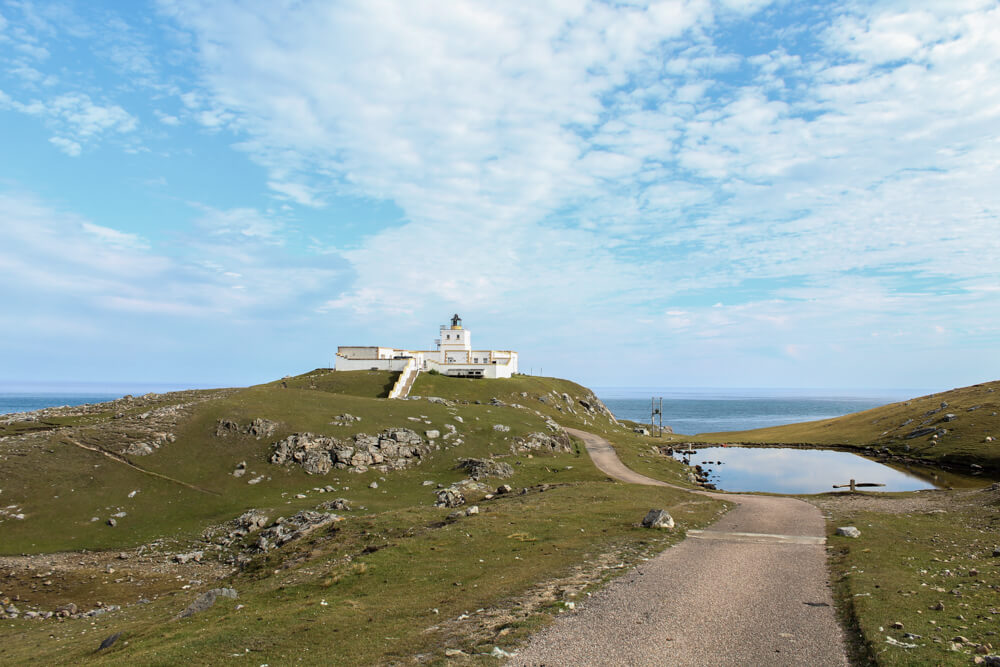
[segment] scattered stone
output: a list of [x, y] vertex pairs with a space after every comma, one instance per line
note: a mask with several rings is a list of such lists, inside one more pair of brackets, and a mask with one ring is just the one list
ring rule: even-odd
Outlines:
[[943, 611], [945, 608], [944, 602], [938, 601], [936, 604], [931, 606], [930, 609], [932, 610], [939, 611]]
[[117, 521], [113, 518], [109, 518], [106, 523], [107, 523], [107, 525], [111, 527], [115, 527], [117, 525]]
[[911, 439], [935, 433], [937, 429], [930, 427], [926, 428], [919, 428], [912, 431], [908, 434], [904, 436], [906, 440], [907, 439]]
[[506, 425], [497, 423], [493, 425], [493, 430], [497, 432], [510, 432], [510, 427]]
[[642, 520], [642, 525], [647, 528], [652, 528], [671, 529], [675, 526], [675, 522], [669, 513], [661, 509], [651, 509]]
[[425, 436], [428, 440], [432, 440], [436, 439], [440, 437], [440, 430], [425, 430]]
[[902, 623], [898, 621], [893, 623], [892, 623], [891, 627], [894, 629], [900, 630], [904, 627], [903, 623]]
[[185, 564], [192, 561], [197, 562], [201, 562], [204, 555], [204, 551], [195, 551], [187, 553], [181, 554], [176, 554], [172, 557], [174, 561], [181, 564]]
[[377, 489], [378, 487], [378, 483], [375, 481], [373, 481], [367, 486], [372, 489]]
[[642, 427], [634, 427], [632, 432], [645, 436], [649, 436], [650, 432], [648, 428]]
[[499, 494], [508, 494], [512, 492], [512, 487], [507, 484], [503, 484], [497, 488], [496, 493]]
[[852, 538], [857, 538], [861, 536], [861, 531], [857, 528], [853, 526], [847, 526], [845, 527], [838, 527], [835, 532], [836, 535], [841, 536]]
[[241, 477], [245, 474], [247, 469], [247, 465], [245, 461], [241, 461], [237, 466], [233, 473], [232, 472], [233, 476], [237, 478]]
[[348, 426], [361, 421], [361, 418], [347, 413], [335, 416], [331, 422], [331, 425], [340, 426]]
[[219, 588], [212, 589], [202, 594], [183, 611], [179, 614], [177, 618], [185, 618], [206, 610], [212, 607], [218, 598], [222, 597], [232, 599], [238, 599], [238, 594], [233, 588]]

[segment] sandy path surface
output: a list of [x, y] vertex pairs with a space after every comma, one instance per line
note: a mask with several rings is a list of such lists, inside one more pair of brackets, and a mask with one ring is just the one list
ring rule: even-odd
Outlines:
[[[824, 521], [818, 509], [797, 499], [726, 494], [724, 498], [738, 505], [707, 531], [691, 531], [686, 540], [618, 579], [586, 601], [577, 611], [561, 616], [551, 626], [533, 637], [508, 665], [848, 665], [842, 634], [834, 615], [826, 565]], [[567, 428], [571, 434], [582, 439], [597, 467], [618, 480], [639, 484], [671, 486], [625, 468], [606, 439], [589, 433]]]

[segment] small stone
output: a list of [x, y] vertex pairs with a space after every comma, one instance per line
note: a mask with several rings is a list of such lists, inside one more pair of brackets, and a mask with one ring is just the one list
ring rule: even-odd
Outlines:
[[116, 520], [114, 518], [110, 518], [106, 521], [107, 525], [111, 527], [115, 527], [117, 524]]
[[474, 505], [468, 508], [465, 512], [466, 516], [478, 515], [480, 511], [478, 506]]
[[100, 646], [99, 645], [98, 651], [106, 649], [112, 646], [120, 637], [122, 633], [121, 632], [117, 632], [104, 639]]
[[839, 527], [835, 530], [836, 535], [853, 538], [857, 538], [861, 536], [861, 531], [857, 528], [853, 526], [848, 526], [844, 527]]
[[903, 629], [904, 626], [902, 622], [897, 621], [897, 622], [892, 623], [891, 627], [898, 630]]
[[370, 489], [376, 489], [378, 488], [378, 484], [375, 480], [368, 485]]
[[945, 608], [944, 602], [938, 601], [936, 604], [930, 607], [931, 610], [939, 611], [943, 611]]

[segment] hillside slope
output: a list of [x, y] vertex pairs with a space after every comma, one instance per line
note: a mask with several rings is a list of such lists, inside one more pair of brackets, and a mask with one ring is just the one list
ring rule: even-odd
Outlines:
[[1000, 380], [924, 396], [832, 419], [738, 432], [699, 434], [691, 439], [707, 442], [790, 444], [810, 444], [886, 450], [893, 455], [945, 465], [974, 466], [1000, 471]]
[[[259, 663], [372, 664], [421, 655], [424, 661], [442, 660], [445, 647], [490, 652], [494, 645], [514, 642], [554, 610], [628, 563], [681, 538], [679, 533], [655, 535], [636, 526], [650, 506], [669, 509], [683, 528], [704, 525], [725, 505], [672, 489], [636, 488], [608, 480], [558, 426], [578, 426], [638, 447], [639, 438], [619, 425], [588, 389], [564, 380], [520, 376], [507, 380], [462, 380], [422, 374], [409, 401], [383, 399], [396, 377], [392, 373], [317, 371], [253, 387], [130, 397], [105, 404], [47, 410], [0, 420], [0, 583], [0, 663], [89, 661], [103, 638], [120, 631], [122, 639], [96, 657], [113, 664], [216, 663], [250, 652]], [[234, 588], [239, 596], [186, 619], [177, 615], [200, 594], [212, 588]], [[662, 473], [683, 480], [682, 467], [664, 460]]]

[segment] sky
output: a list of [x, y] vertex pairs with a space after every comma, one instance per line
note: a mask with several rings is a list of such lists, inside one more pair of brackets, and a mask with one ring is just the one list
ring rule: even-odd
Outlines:
[[522, 370], [602, 386], [871, 388], [964, 386], [1000, 376], [1000, 4], [979, 0], [836, 2], [729, 0], [489, 2], [484, 1], [138, 0], [130, 2], [0, 0], [0, 375], [0, 382], [160, 382], [207, 386], [250, 384], [333, 364], [337, 344], [427, 349], [453, 313], [461, 314], [477, 348], [518, 349]]

